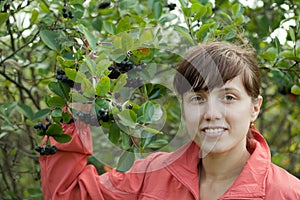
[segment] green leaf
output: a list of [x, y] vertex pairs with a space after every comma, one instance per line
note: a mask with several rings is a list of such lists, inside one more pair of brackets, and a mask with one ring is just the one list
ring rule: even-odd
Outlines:
[[89, 31], [86, 27], [81, 24], [78, 25], [78, 30], [82, 33], [83, 33], [87, 40], [89, 44], [91, 49], [93, 50], [97, 48], [96, 47], [98, 40], [91, 32], [92, 31]]
[[72, 138], [70, 135], [66, 134], [58, 134], [60, 135], [56, 135], [52, 136], [57, 142], [64, 143], [69, 142]]
[[109, 129], [109, 132], [108, 137], [111, 142], [115, 144], [118, 144], [120, 136], [120, 130], [119, 126], [115, 123], [112, 123]]
[[65, 101], [62, 97], [58, 96], [54, 96], [50, 98], [47, 102], [47, 104], [51, 107], [56, 107], [61, 108], [65, 106]]
[[66, 83], [60, 82], [50, 82], [48, 85], [49, 89], [56, 94], [61, 97], [67, 100], [69, 100], [70, 96], [69, 97], [70, 88]]
[[120, 33], [131, 29], [130, 22], [130, 17], [128, 16], [123, 17], [119, 22], [118, 22], [116, 30], [116, 33]]
[[107, 21], [103, 21], [103, 26], [104, 30], [108, 32], [110, 34], [115, 34], [116, 33], [116, 29], [114, 24], [111, 22]]
[[115, 93], [118, 92], [126, 85], [128, 76], [127, 74], [122, 74], [114, 81], [113, 86], [111, 90]]
[[163, 112], [160, 105], [149, 101], [141, 105], [141, 106], [138, 112], [138, 121], [142, 123], [152, 123], [157, 121], [160, 120], [163, 115]]
[[46, 4], [42, 1], [39, 2], [39, 3], [41, 10], [42, 11], [46, 13], [50, 13], [51, 12]]
[[170, 13], [172, 14], [167, 14], [163, 16], [159, 19], [159, 23], [163, 24], [169, 22], [170, 22], [177, 18], [177, 15]]
[[173, 24], [173, 28], [176, 29], [174, 30], [180, 33], [181, 35], [182, 36], [188, 40], [193, 46], [194, 44], [195, 43], [193, 39], [189, 33], [188, 29], [182, 26], [174, 25]]
[[299, 85], [293, 85], [291, 88], [291, 93], [295, 94], [296, 95], [300, 95], [300, 89]]
[[32, 120], [32, 121], [36, 121], [35, 120], [43, 118], [51, 112], [51, 110], [47, 108], [46, 109], [42, 109], [38, 111], [33, 115]]
[[[39, 13], [37, 9], [33, 9], [31, 15], [30, 22], [33, 24], [37, 21]], [[1, 27], [1, 23], [0, 21], [0, 25]], [[1, 20], [1, 16], [0, 18]]]
[[122, 33], [121, 35], [120, 33], [121, 39], [121, 45], [122, 45], [121, 47], [122, 51], [126, 52], [130, 50], [134, 49], [134, 39], [127, 33]]
[[162, 13], [163, 6], [161, 2], [159, 1], [158, 1], [154, 3], [153, 9], [154, 15], [156, 19], [159, 19]]
[[59, 50], [59, 46], [58, 37], [59, 37], [58, 33], [55, 32], [50, 30], [43, 30], [41, 31], [40, 32], [40, 36], [42, 41], [51, 49], [57, 51]]
[[231, 17], [226, 13], [222, 11], [220, 11], [220, 14], [223, 20], [225, 20], [228, 24], [232, 24], [233, 21]]
[[75, 92], [71, 92], [70, 95], [72, 99], [72, 102], [77, 102], [84, 103], [89, 102], [89, 99], [84, 96], [81, 94]]
[[124, 110], [123, 110], [119, 113], [117, 115], [120, 119], [120, 123], [124, 125], [125, 126], [132, 127], [130, 128], [135, 128], [136, 124], [136, 119], [137, 117], [135, 112], [131, 110], [127, 109], [126, 109]]
[[152, 30], [150, 29], [144, 29], [141, 33], [140, 37], [139, 39], [141, 43], [149, 42], [153, 41], [154, 36]]
[[289, 29], [289, 34], [293, 42], [297, 41], [296, 40], [294, 29], [290, 26]]
[[3, 24], [7, 21], [9, 17], [9, 13], [0, 13], [0, 28], [2, 25]]
[[82, 83], [86, 82], [87, 81], [88, 81], [85, 74], [80, 71], [76, 71], [75, 69], [67, 68], [66, 67], [65, 72], [66, 74], [69, 79], [75, 82]]
[[62, 110], [60, 109], [56, 109], [52, 111], [51, 116], [55, 118], [59, 118], [62, 117]]
[[109, 92], [110, 88], [110, 78], [106, 76], [103, 76], [99, 81], [96, 86], [96, 94], [99, 96], [104, 96]]
[[162, 147], [168, 144], [168, 141], [164, 139], [159, 139], [155, 140], [148, 145], [147, 148], [152, 148], [157, 149]]
[[71, 117], [69, 113], [65, 112], [63, 112], [62, 115], [63, 123], [69, 123], [71, 119]]
[[191, 8], [191, 12], [194, 13], [195, 13], [195, 14], [194, 18], [197, 19], [199, 19], [206, 14], [207, 10], [206, 6], [201, 5], [203, 4], [197, 3], [193, 3], [195, 4], [192, 4]]
[[235, 3], [232, 7], [232, 9], [233, 15], [237, 17], [238, 16], [242, 14], [243, 10], [240, 3]]
[[147, 127], [143, 127], [143, 130], [151, 133], [158, 134], [164, 134], [162, 132], [153, 128], [146, 126]]
[[95, 103], [95, 110], [97, 111], [101, 109], [101, 108], [106, 109], [110, 108], [109, 107], [109, 102], [102, 98], [100, 98], [96, 100]]
[[27, 105], [22, 103], [18, 103], [18, 107], [20, 112], [25, 116], [30, 119], [34, 118], [33, 117], [33, 112], [31, 107]]
[[57, 124], [51, 124], [46, 131], [46, 134], [50, 136], [54, 136], [62, 134], [63, 129], [62, 129], [61, 125]]
[[16, 102], [7, 102], [9, 103], [5, 103], [0, 106], [0, 110], [1, 114], [3, 112], [4, 115], [8, 117], [11, 115], [9, 114], [12, 114], [14, 109], [18, 108], [18, 103]]
[[261, 57], [269, 61], [274, 61], [277, 57], [277, 49], [272, 47], [273, 48], [270, 48], [266, 51], [261, 54]]
[[95, 61], [88, 57], [86, 57], [85, 60], [86, 65], [88, 68], [91, 75], [94, 76], [96, 69], [96, 65]]
[[128, 134], [122, 131], [121, 134], [122, 142], [121, 144], [123, 149], [126, 150], [130, 149], [131, 147], [131, 142], [132, 144], [131, 138]]
[[138, 1], [134, 0], [121, 0], [119, 3], [121, 11], [122, 10], [126, 10], [130, 8], [134, 8], [138, 3]]
[[119, 172], [125, 172], [129, 170], [133, 164], [135, 160], [135, 156], [133, 152], [125, 151], [121, 156], [118, 162], [118, 164], [116, 170]]

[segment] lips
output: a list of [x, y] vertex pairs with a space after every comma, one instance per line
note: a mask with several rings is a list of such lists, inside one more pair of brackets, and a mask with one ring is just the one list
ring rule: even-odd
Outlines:
[[213, 137], [217, 137], [222, 135], [226, 133], [227, 129], [228, 128], [222, 127], [206, 127], [202, 129], [201, 128], [201, 133], [206, 136]]

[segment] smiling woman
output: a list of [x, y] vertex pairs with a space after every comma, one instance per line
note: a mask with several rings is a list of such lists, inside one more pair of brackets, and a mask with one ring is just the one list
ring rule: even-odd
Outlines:
[[268, 145], [263, 137], [252, 125], [258, 116], [262, 102], [262, 98], [259, 92], [260, 83], [257, 63], [253, 49], [223, 42], [213, 42], [208, 44], [199, 44], [178, 66], [174, 81], [174, 87], [182, 97], [184, 120], [191, 140], [176, 151], [171, 153], [156, 152], [144, 159], [137, 160], [129, 171], [121, 172], [114, 169], [99, 176], [93, 166], [86, 164], [87, 156], [92, 154], [91, 140], [82, 140], [82, 138], [90, 138], [90, 129], [85, 122], [78, 120], [74, 123], [63, 124], [64, 133], [72, 136], [70, 143], [61, 144], [54, 141], [50, 141], [57, 146], [57, 154], [50, 156], [40, 156], [44, 199], [114, 199], [159, 200], [164, 199], [168, 200], [181, 199], [187, 200], [198, 199], [205, 200], [228, 199], [263, 199], [267, 200], [282, 199], [300, 199], [300, 181], [283, 169], [271, 163], [271, 157]]

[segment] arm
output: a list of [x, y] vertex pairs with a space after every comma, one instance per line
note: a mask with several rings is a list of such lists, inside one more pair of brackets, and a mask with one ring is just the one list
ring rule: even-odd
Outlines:
[[[70, 142], [62, 144], [57, 142], [51, 138], [51, 144], [56, 146], [57, 150], [56, 154], [48, 156], [40, 156], [40, 160], [42, 184], [44, 199], [80, 199], [103, 199], [99, 189], [98, 175], [94, 167], [90, 165], [86, 166], [88, 156], [92, 154], [91, 136], [89, 126], [77, 120], [75, 123], [69, 124], [63, 124], [64, 133], [72, 136], [72, 140]], [[84, 139], [82, 143], [81, 137]]]
[[144, 176], [146, 174], [128, 173], [122, 173], [118, 172], [114, 169], [109, 172], [99, 176], [94, 166], [92, 165], [87, 165], [87, 157], [92, 154], [92, 140], [89, 125], [77, 120], [75, 123], [67, 124], [62, 125], [64, 133], [72, 136], [72, 140], [67, 143], [59, 143], [50, 137], [51, 144], [57, 146], [57, 152], [53, 155], [47, 155], [40, 156], [40, 161], [43, 195], [45, 200], [52, 199], [95, 199], [99, 200], [110, 199], [128, 199], [132, 200], [136, 199], [139, 192], [142, 187]]

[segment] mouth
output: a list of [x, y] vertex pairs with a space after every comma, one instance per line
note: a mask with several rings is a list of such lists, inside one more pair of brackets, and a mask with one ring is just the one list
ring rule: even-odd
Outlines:
[[224, 134], [225, 134], [228, 129], [223, 127], [206, 127], [202, 129], [201, 128], [201, 133], [206, 136], [211, 137], [218, 137]]

